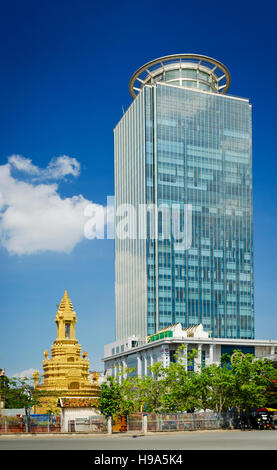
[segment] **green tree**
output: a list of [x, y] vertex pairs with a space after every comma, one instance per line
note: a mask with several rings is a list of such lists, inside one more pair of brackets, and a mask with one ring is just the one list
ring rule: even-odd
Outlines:
[[266, 399], [266, 405], [267, 407], [277, 409], [277, 379], [273, 379], [269, 381], [271, 382], [270, 383], [265, 393]]
[[169, 367], [164, 370], [164, 384], [165, 392], [162, 397], [162, 410], [165, 412], [191, 411], [197, 407], [199, 403], [197, 392], [196, 374], [192, 371], [187, 371], [186, 365], [193, 362], [197, 355], [197, 351], [194, 350], [186, 356], [184, 353], [184, 346], [181, 346], [177, 351], [175, 355], [175, 362], [170, 363]]
[[130, 374], [135, 371], [135, 368], [128, 368], [122, 372], [118, 375], [121, 376], [121, 393], [120, 408], [119, 413], [124, 416], [131, 414], [139, 410], [139, 403], [138, 388], [139, 378], [136, 376], [132, 376], [128, 378], [124, 378], [124, 376]]
[[165, 370], [162, 366], [161, 362], [157, 362], [148, 368], [150, 373], [151, 374], [137, 379], [136, 384], [137, 402], [137, 410], [138, 412], [141, 406], [146, 407], [148, 412], [157, 413], [162, 410], [162, 401], [165, 390], [164, 375]]
[[211, 404], [212, 390], [210, 387], [210, 381], [211, 383], [210, 375], [202, 370], [201, 372], [194, 375], [194, 391], [195, 395], [197, 398], [197, 403], [195, 407], [196, 408], [205, 410], [210, 409]]
[[7, 408], [16, 408], [13, 406], [14, 404], [10, 395], [9, 390], [11, 387], [11, 382], [9, 378], [5, 375], [1, 375], [3, 376], [0, 376], [0, 392], [1, 400], [4, 404], [4, 407]]
[[201, 397], [201, 403], [200, 408], [205, 409], [211, 409], [219, 413], [224, 412], [232, 408], [236, 408], [239, 413], [243, 411], [249, 412], [252, 409], [265, 406], [267, 402], [267, 391], [272, 385], [272, 381], [277, 377], [277, 372], [270, 361], [263, 359], [258, 359], [254, 356], [250, 354], [244, 355], [240, 350], [236, 350], [232, 356], [232, 359], [226, 355], [222, 357], [220, 365], [213, 364], [202, 369], [201, 373], [196, 376], [196, 383], [198, 384], [197, 395]]
[[229, 365], [231, 361], [231, 356], [227, 353], [225, 353], [221, 355], [220, 362], [221, 366], [228, 365]]
[[114, 377], [108, 377], [106, 382], [102, 383], [100, 387], [100, 393], [98, 401], [99, 405], [99, 409], [102, 414], [106, 416], [111, 416], [118, 415], [120, 411], [120, 402], [122, 397], [121, 392], [121, 387], [117, 382]]
[[239, 412], [244, 411], [249, 412], [251, 409], [265, 406], [267, 402], [267, 397], [266, 393], [272, 384], [272, 380], [276, 379], [277, 375], [277, 371], [269, 360], [259, 358], [258, 360], [253, 354], [244, 354], [240, 351], [236, 351], [232, 358], [231, 366], [231, 370], [234, 380], [233, 407], [234, 405]]
[[125, 379], [122, 377], [127, 373], [131, 373], [134, 369], [128, 369], [123, 372], [119, 373], [117, 377], [121, 377], [120, 383], [113, 377], [108, 377], [107, 382], [104, 382], [100, 387], [99, 406], [100, 412], [106, 416], [126, 416], [136, 411], [138, 406], [137, 385], [138, 378], [136, 377]]
[[197, 355], [196, 349], [186, 356], [182, 345], [175, 354], [175, 360], [165, 369], [159, 361], [149, 368], [150, 374], [141, 378], [135, 377], [124, 378], [121, 373], [121, 385], [113, 378], [109, 378], [106, 383], [102, 384], [99, 400], [101, 412], [106, 415], [127, 415], [136, 411], [140, 411], [141, 407], [151, 413], [191, 411], [195, 409], [210, 409], [222, 414], [234, 407], [239, 411], [265, 406], [269, 398], [272, 385], [277, 378], [277, 371], [269, 361], [262, 359], [258, 359], [248, 354], [244, 356], [240, 351], [235, 351], [231, 359], [229, 355], [223, 355], [219, 365], [213, 364], [196, 371], [188, 371], [186, 365], [193, 362]]
[[41, 392], [33, 387], [31, 379], [25, 378], [19, 378], [15, 377], [11, 378], [6, 377], [5, 381], [1, 381], [1, 394], [4, 399], [6, 404], [11, 408], [24, 408], [25, 412], [28, 430], [30, 429], [30, 416], [32, 408], [36, 405], [40, 405]]
[[212, 364], [201, 371], [198, 383], [201, 389], [201, 385], [206, 390], [197, 392], [204, 398], [200, 406], [201, 408], [214, 410], [219, 413], [225, 412], [232, 407], [234, 388], [234, 377], [230, 369], [225, 365], [223, 366]]

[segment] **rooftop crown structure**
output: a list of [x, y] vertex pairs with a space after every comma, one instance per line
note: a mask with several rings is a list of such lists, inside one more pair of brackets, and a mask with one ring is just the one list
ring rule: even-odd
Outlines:
[[143, 89], [145, 85], [151, 85], [158, 82], [166, 82], [173, 85], [196, 88], [202, 90], [225, 94], [229, 89], [231, 78], [228, 69], [219, 61], [203, 55], [187, 54], [179, 54], [162, 57], [149, 62], [138, 69], [131, 78], [129, 85], [130, 92], [133, 98]]

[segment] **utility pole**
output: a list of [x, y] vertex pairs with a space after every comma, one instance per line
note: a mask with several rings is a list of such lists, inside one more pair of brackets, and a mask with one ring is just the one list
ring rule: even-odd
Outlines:
[[[2, 387], [0, 387], [0, 416], [1, 418], [2, 404]], [[0, 377], [4, 376], [5, 372], [5, 369], [1, 369], [0, 376]]]

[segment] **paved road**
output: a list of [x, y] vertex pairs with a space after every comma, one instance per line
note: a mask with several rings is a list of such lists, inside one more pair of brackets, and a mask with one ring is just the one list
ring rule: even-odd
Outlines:
[[176, 433], [141, 436], [136, 437], [123, 435], [104, 436], [90, 435], [92, 436], [76, 435], [71, 435], [70, 437], [58, 436], [0, 436], [0, 450], [110, 450], [169, 450], [173, 449], [180, 450], [277, 450], [277, 431], [268, 430], [266, 431], [208, 431], [184, 433]]

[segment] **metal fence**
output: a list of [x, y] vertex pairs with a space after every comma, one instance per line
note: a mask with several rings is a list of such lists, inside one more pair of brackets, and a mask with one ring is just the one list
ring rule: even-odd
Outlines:
[[147, 432], [153, 432], [185, 431], [204, 430], [219, 429], [231, 427], [231, 417], [214, 413], [198, 412], [200, 413], [187, 413], [165, 414], [149, 414], [147, 417]]
[[141, 413], [135, 413], [137, 414], [129, 415], [127, 418], [127, 430], [131, 432], [131, 431], [142, 432], [143, 430], [143, 417]]
[[99, 415], [95, 416], [91, 416], [88, 418], [75, 418], [75, 420], [72, 420], [68, 421], [68, 432], [83, 433], [106, 433], [107, 431], [107, 421], [105, 417], [106, 416]]
[[[208, 413], [201, 412], [197, 413], [187, 413], [165, 414], [147, 414], [147, 424], [145, 428], [145, 416], [141, 413], [132, 414], [127, 417], [125, 431], [120, 423], [120, 419], [116, 420], [116, 425], [113, 426], [113, 432], [129, 432], [142, 433], [146, 431], [151, 432], [187, 431], [200, 430], [219, 429], [231, 427], [231, 416], [224, 414]], [[107, 419], [103, 416], [94, 416], [87, 419], [82, 418], [69, 421], [68, 424], [68, 432], [72, 432], [103, 433], [107, 432]]]
[[[236, 428], [236, 416], [231, 413], [220, 414], [212, 412], [195, 412], [193, 413], [151, 414], [146, 414], [138, 413], [130, 415], [125, 419], [117, 419], [114, 423], [113, 432], [131, 432], [136, 433], [155, 432], [188, 431]], [[87, 418], [76, 418], [68, 422], [66, 429], [61, 427], [60, 416], [48, 415], [31, 415], [29, 420], [24, 416], [4, 416], [0, 417], [0, 433], [57, 433], [61, 432], [88, 433], [108, 433], [108, 426], [106, 417], [102, 415], [91, 416]]]
[[24, 433], [28, 432], [33, 433], [58, 433], [61, 431], [60, 420], [60, 416], [46, 415], [31, 415], [29, 420], [26, 416], [18, 415], [16, 416], [6, 416], [0, 417], [0, 433]]

